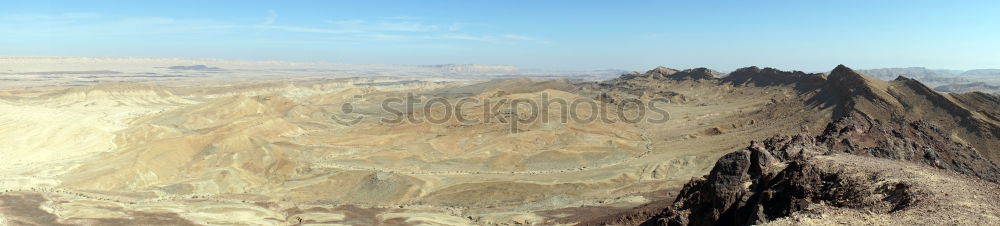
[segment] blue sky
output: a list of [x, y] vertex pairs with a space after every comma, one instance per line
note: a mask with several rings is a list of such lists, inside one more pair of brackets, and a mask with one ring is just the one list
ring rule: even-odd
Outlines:
[[677, 68], [708, 67], [725, 71], [752, 65], [825, 72], [840, 63], [857, 68], [916, 66], [953, 69], [1000, 68], [1000, 1], [887, 1], [456, 1], [227, 1], [0, 1], [0, 55], [21, 56], [118, 56], [220, 58], [265, 60], [322, 61], [351, 63], [428, 64], [461, 63], [506, 64], [539, 69], [612, 69], [645, 70], [660, 65]]

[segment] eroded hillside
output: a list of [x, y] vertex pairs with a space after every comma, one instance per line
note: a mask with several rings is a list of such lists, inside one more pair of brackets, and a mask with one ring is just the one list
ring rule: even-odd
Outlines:
[[[826, 124], [852, 116], [871, 120], [837, 129], [837, 138], [814, 138], [831, 150], [926, 165], [994, 181], [998, 151], [998, 98], [984, 93], [940, 94], [906, 77], [884, 82], [839, 65], [830, 75], [751, 67], [724, 74], [705, 68], [678, 70], [662, 67], [601, 82], [566, 79], [509, 79], [488, 81], [395, 78], [299, 79], [162, 86], [130, 83], [111, 83], [60, 90], [5, 93], [0, 100], [0, 137], [13, 144], [0, 149], [0, 154], [14, 163], [0, 166], [0, 209], [8, 221], [41, 224], [101, 224], [117, 222], [170, 222], [178, 224], [293, 224], [304, 223], [381, 224], [541, 224], [576, 223], [668, 198], [690, 179], [710, 172], [720, 157], [745, 148], [747, 142], [782, 134], [832, 134]], [[663, 120], [567, 120], [605, 115], [633, 115], [651, 108], [664, 110]], [[547, 115], [512, 100], [586, 102], [580, 105], [549, 105]], [[846, 154], [832, 154], [828, 164], [854, 164], [862, 159], [840, 161]], [[875, 122], [918, 122], [907, 127], [887, 127]], [[950, 141], [929, 144], [915, 138]], [[410, 108], [398, 105], [407, 101], [419, 103]], [[919, 172], [938, 172], [909, 165]], [[396, 103], [390, 112], [385, 103]], [[637, 100], [644, 106], [627, 105]]]

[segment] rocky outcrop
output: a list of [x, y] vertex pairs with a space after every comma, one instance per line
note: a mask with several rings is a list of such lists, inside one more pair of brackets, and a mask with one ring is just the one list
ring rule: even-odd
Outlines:
[[905, 123], [882, 123], [877, 120], [855, 115], [830, 124], [822, 135], [814, 139], [821, 146], [832, 151], [890, 159], [914, 162], [977, 177], [994, 182], [1000, 182], [1000, 168], [993, 162], [985, 158], [974, 148], [952, 141], [950, 136], [939, 128], [925, 121], [920, 121]]
[[671, 94], [676, 81], [699, 81], [694, 83], [688, 82], [683, 85], [708, 85], [723, 84], [723, 86], [709, 87], [704, 88], [719, 88], [719, 93], [727, 92], [730, 87], [724, 85], [765, 87], [770, 86], [793, 87], [802, 97], [807, 108], [830, 112], [830, 122], [854, 114], [858, 114], [884, 121], [904, 120], [911, 121], [924, 120], [955, 136], [957, 141], [976, 148], [987, 158], [993, 161], [1000, 161], [1000, 115], [995, 99], [991, 95], [971, 94], [945, 94], [939, 93], [916, 80], [905, 77], [899, 77], [892, 81], [884, 81], [857, 71], [843, 65], [838, 65], [829, 75], [805, 73], [798, 71], [783, 71], [772, 68], [747, 67], [739, 69], [720, 79], [712, 79], [715, 73], [707, 69], [691, 69], [682, 71], [661, 67], [642, 73], [635, 72], [601, 84], [598, 89], [608, 93], [613, 97], [620, 93], [628, 97], [650, 96], [667, 97], [673, 102], [683, 103], [698, 99], [695, 95], [687, 96], [683, 93]]
[[664, 79], [668, 77], [666, 76], [672, 75], [678, 72], [678, 70], [661, 66], [657, 66], [659, 67], [653, 69], [646, 72], [644, 77], [646, 77], [656, 79]]
[[799, 90], [812, 90], [820, 87], [826, 82], [826, 75], [818, 73], [806, 73], [799, 71], [783, 71], [776, 69], [767, 67], [762, 69], [752, 65], [751, 67], [741, 68], [734, 71], [726, 77], [722, 78], [722, 82], [737, 85], [772, 86], [777, 85], [794, 85]]
[[716, 71], [706, 68], [697, 68], [682, 70], [682, 71], [661, 66], [643, 73], [634, 72], [622, 75], [618, 80], [631, 80], [638, 79], [661, 80], [685, 81], [692, 80], [717, 80], [720, 73]]
[[885, 90], [888, 85], [886, 82], [858, 73], [843, 65], [839, 65], [829, 74], [825, 90], [836, 96], [837, 99], [862, 99], [866, 101], [882, 103], [883, 104], [890, 104], [894, 106], [899, 106]]
[[718, 79], [719, 72], [705, 68], [698, 68], [682, 70], [683, 71], [660, 66], [644, 73], [636, 72], [632, 72], [622, 75], [618, 78], [603, 82], [586, 85], [582, 85], [580, 89], [584, 92], [595, 92], [595, 98], [605, 102], [614, 103], [619, 100], [635, 98], [648, 100], [657, 99], [663, 100], [664, 99], [674, 103], [684, 103], [690, 101], [689, 97], [677, 92], [662, 88], [672, 84], [676, 85], [680, 82], [690, 81], [694, 81], [699, 84], [714, 84]]
[[680, 71], [677, 70], [661, 66], [657, 67], [644, 73], [635, 72], [635, 71], [622, 75], [617, 79], [612, 80], [612, 82], [618, 82], [634, 80], [639, 79], [662, 80], [666, 79], [668, 75], [672, 75]]
[[718, 72], [713, 70], [701, 67], [703, 68], [697, 68], [684, 70], [673, 74], [666, 77], [669, 79], [682, 81], [685, 80], [714, 80], [718, 79]]
[[798, 136], [777, 136], [761, 141], [755, 141], [745, 149], [728, 154], [719, 159], [709, 175], [693, 180], [684, 186], [673, 205], [658, 216], [648, 220], [645, 224], [682, 225], [742, 225], [757, 224], [788, 216], [812, 207], [816, 204], [858, 210], [870, 213], [881, 214], [904, 210], [921, 197], [921, 193], [911, 188], [911, 182], [879, 179], [879, 170], [867, 171], [857, 174], [847, 174], [831, 169], [815, 160], [820, 157], [833, 159], [857, 155], [896, 160], [903, 165], [915, 163], [952, 171], [994, 182], [1000, 181], [1000, 166], [982, 157], [973, 149], [950, 140], [941, 130], [925, 122], [919, 122], [888, 124], [856, 114], [829, 124], [823, 135], [815, 137]]
[[[1000, 98], [983, 93], [945, 94], [936, 92], [920, 82], [904, 77], [886, 82], [839, 64], [829, 75], [786, 72], [774, 69], [753, 67], [740, 69], [716, 82], [736, 86], [784, 86], [797, 88], [806, 107], [830, 112], [830, 123], [820, 135], [777, 136], [754, 142], [745, 149], [722, 156], [708, 175], [688, 183], [669, 207], [652, 217], [650, 208], [638, 209], [582, 223], [589, 224], [747, 225], [800, 216], [804, 212], [823, 213], [827, 210], [840, 213], [852, 213], [843, 216], [872, 216], [895, 220], [910, 216], [914, 223], [926, 220], [925, 211], [953, 205], [961, 208], [947, 210], [957, 214], [979, 206], [993, 205], [976, 197], [993, 196], [998, 192], [979, 192], [977, 186], [996, 187], [1000, 181], [1000, 169], [995, 162], [1000, 158], [996, 149], [1000, 132]], [[677, 87], [651, 81], [641, 76], [621, 84], [649, 89]], [[948, 183], [974, 184], [964, 193], [950, 190]], [[660, 69], [638, 75], [660, 75], [671, 70]], [[963, 195], [968, 200], [952, 199], [956, 195]], [[962, 219], [983, 219], [973, 216]], [[662, 77], [668, 78], [680, 72]]]

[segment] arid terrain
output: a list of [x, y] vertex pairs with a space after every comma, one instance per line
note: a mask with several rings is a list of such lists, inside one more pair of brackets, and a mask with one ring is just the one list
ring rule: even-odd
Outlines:
[[[884, 81], [839, 64], [827, 74], [748, 66], [725, 74], [707, 68], [679, 69], [660, 67], [645, 72], [589, 71], [546, 72], [522, 70], [508, 65], [347, 65], [323, 63], [138, 58], [6, 57], [0, 61], [0, 225], [478, 225], [667, 224], [672, 225], [789, 224], [997, 224], [1000, 214], [1000, 97], [982, 92], [942, 93], [906, 76]], [[594, 105], [551, 105], [546, 109], [517, 104], [515, 100], [546, 100], [583, 101]], [[663, 120], [629, 120], [624, 116], [638, 114]], [[415, 101], [413, 108], [399, 106]]]

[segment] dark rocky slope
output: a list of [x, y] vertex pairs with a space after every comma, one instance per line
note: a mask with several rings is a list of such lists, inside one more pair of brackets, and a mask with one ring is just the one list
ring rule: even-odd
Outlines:
[[[916, 209], [935, 208], [929, 204], [943, 206], [970, 200], [938, 200], [950, 194], [962, 197], [996, 196], [995, 183], [1000, 181], [1000, 167], [979, 155], [976, 150], [953, 141], [938, 128], [925, 122], [884, 122], [859, 114], [852, 114], [828, 125], [822, 135], [814, 137], [804, 135], [780, 136], [753, 142], [746, 149], [730, 153], [720, 158], [708, 176], [695, 179], [685, 185], [671, 206], [652, 217], [649, 209], [605, 218], [585, 224], [708, 225], [740, 225], [759, 224], [822, 208], [829, 212], [846, 211], [872, 217], [893, 213], [895, 218], [904, 219]], [[960, 194], [941, 187], [937, 183], [949, 180], [959, 181], [967, 186], [984, 186], [993, 191], [978, 191], [974, 187]], [[996, 201], [971, 201], [993, 209]], [[963, 220], [991, 219], [973, 215]], [[910, 170], [888, 172], [892, 166]], [[870, 223], [862, 217], [856, 223]], [[920, 215], [909, 215], [918, 221]], [[984, 213], [996, 217], [996, 212]]]
[[828, 75], [807, 73], [796, 71], [783, 71], [772, 68], [749, 67], [738, 69], [724, 77], [717, 78], [718, 73], [704, 68], [689, 69], [682, 71], [661, 67], [642, 73], [634, 72], [599, 84], [591, 89], [598, 90], [609, 99], [618, 99], [630, 97], [664, 97], [675, 103], [689, 102], [697, 98], [673, 91], [679, 88], [696, 87], [727, 92], [732, 90], [727, 87], [770, 87], [781, 86], [793, 88], [804, 102], [802, 107], [809, 111], [829, 111], [830, 117], [827, 122], [836, 120], [851, 114], [859, 114], [883, 121], [903, 120], [912, 121], [924, 121], [938, 127], [957, 141], [975, 148], [991, 161], [1000, 161], [1000, 100], [993, 95], [978, 93], [952, 94], [939, 93], [916, 80], [905, 77], [899, 77], [891, 81], [885, 81], [863, 74], [843, 65], [839, 65]]
[[773, 68], [759, 68], [755, 66], [741, 68], [734, 71], [727, 76], [721, 79], [722, 82], [737, 85], [772, 86], [779, 85], [791, 85], [795, 86], [797, 90], [804, 91], [818, 89], [826, 82], [826, 75], [815, 73], [806, 73], [799, 71], [783, 71]]
[[658, 80], [672, 80], [676, 81], [697, 80], [717, 80], [720, 73], [711, 69], [703, 68], [697, 68], [682, 70], [678, 70], [661, 66], [644, 73], [633, 72], [628, 74], [622, 75], [621, 80], [645, 79]]
[[[980, 93], [950, 94], [938, 93], [918, 81], [904, 77], [884, 82], [839, 64], [829, 75], [781, 71], [776, 69], [751, 67], [737, 70], [724, 77], [714, 80], [674, 80], [669, 77], [681, 72], [664, 68], [655, 69], [643, 74], [636, 73], [603, 83], [610, 88], [627, 87], [631, 93], [670, 92], [674, 87], [733, 88], [768, 88], [779, 86], [794, 88], [801, 102], [791, 101], [776, 111], [804, 108], [798, 111], [827, 112], [829, 119], [818, 119], [829, 123], [825, 130], [794, 136], [778, 136], [754, 142], [747, 149], [723, 156], [706, 178], [691, 181], [667, 209], [662, 202], [638, 207], [634, 210], [589, 221], [584, 224], [639, 224], [712, 225], [755, 224], [799, 215], [819, 206], [836, 213], [851, 212], [866, 217], [884, 217], [894, 213], [890, 221], [912, 215], [918, 224], [922, 218], [915, 211], [956, 204], [957, 208], [949, 211], [981, 211], [968, 209], [969, 205], [984, 205], [992, 208], [996, 201], [983, 201], [977, 197], [995, 197], [997, 183], [1000, 179], [1000, 168], [995, 163], [1000, 157], [1000, 97]], [[940, 181], [952, 181], [973, 190], [988, 188], [985, 194], [968, 191], [951, 191]], [[1000, 221], [995, 212], [985, 216], [971, 216], [965, 219], [981, 217], [995, 223]], [[966, 197], [971, 200], [947, 200], [948, 195]], [[937, 200], [937, 207], [925, 200]], [[899, 171], [901, 167], [915, 172]]]

